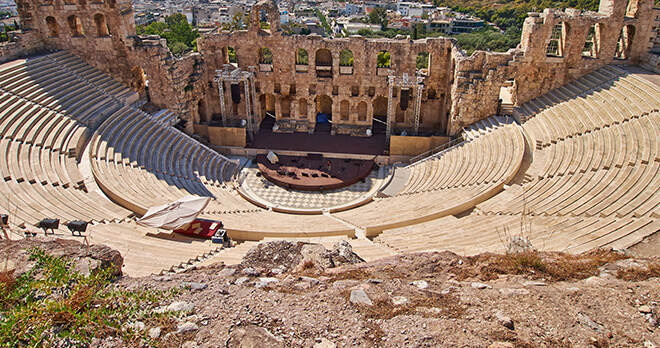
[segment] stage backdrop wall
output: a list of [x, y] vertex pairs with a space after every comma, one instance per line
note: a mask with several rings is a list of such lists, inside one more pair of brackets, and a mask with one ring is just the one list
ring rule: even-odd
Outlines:
[[427, 137], [405, 136], [396, 136], [392, 135], [390, 142], [390, 155], [415, 156], [446, 143], [450, 141], [450, 137], [438, 136]]

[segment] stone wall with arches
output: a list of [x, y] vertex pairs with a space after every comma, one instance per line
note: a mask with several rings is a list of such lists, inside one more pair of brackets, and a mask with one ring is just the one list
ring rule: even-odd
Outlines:
[[[225, 31], [217, 29], [197, 40], [198, 51], [177, 59], [168, 50], [164, 39], [157, 36], [136, 36], [131, 0], [16, 0], [23, 30], [11, 43], [0, 46], [0, 62], [40, 50], [66, 49], [87, 62], [123, 81], [144, 96], [148, 82], [150, 100], [159, 106], [171, 109], [189, 122], [189, 132], [193, 123], [215, 121], [222, 112], [214, 73], [226, 64], [255, 73], [253, 110], [245, 109], [245, 90], [240, 87], [241, 101], [233, 106], [229, 85], [224, 87], [227, 115], [232, 124], [237, 124], [250, 113], [256, 114], [258, 123], [264, 116], [266, 109], [274, 115], [278, 132], [308, 132], [314, 129], [320, 95], [332, 121], [334, 133], [366, 136], [377, 118], [387, 114], [388, 75], [425, 76], [421, 89], [420, 130], [438, 134], [455, 135], [465, 126], [496, 113], [501, 89], [510, 84], [511, 100], [515, 107], [607, 64], [630, 64], [660, 71], [660, 39], [657, 34], [660, 10], [654, 8], [652, 0], [601, 0], [598, 12], [547, 9], [541, 13], [530, 13], [525, 21], [519, 47], [504, 53], [477, 51], [468, 57], [452, 38], [403, 39], [370, 39], [360, 36], [330, 39], [314, 35], [284, 35], [280, 28], [277, 5], [271, 0], [263, 0], [253, 5], [249, 30]], [[396, 106], [400, 103], [399, 87], [393, 90], [393, 125], [395, 134], [412, 129], [414, 120], [411, 104], [405, 112]], [[418, 56], [428, 57], [428, 62], [422, 69], [417, 66]], [[417, 99], [416, 86], [409, 96]]]

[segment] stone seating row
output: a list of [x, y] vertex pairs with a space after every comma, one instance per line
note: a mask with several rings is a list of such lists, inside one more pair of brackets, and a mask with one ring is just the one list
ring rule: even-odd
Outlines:
[[75, 157], [79, 154], [89, 136], [88, 129], [65, 115], [44, 108], [31, 102], [6, 93], [0, 92], [0, 137], [31, 144], [32, 144]]
[[506, 252], [507, 241], [512, 237], [519, 236], [527, 238], [536, 249], [565, 251], [579, 253], [598, 247], [612, 247], [616, 249], [627, 248], [660, 228], [660, 221], [647, 217], [622, 219], [614, 217], [605, 218], [560, 216], [537, 216], [529, 214], [484, 214], [478, 211], [459, 218], [449, 216], [423, 223], [382, 231], [384, 232], [373, 240], [401, 252], [442, 251], [447, 250], [466, 255], [472, 255], [484, 252]]
[[[511, 163], [516, 147], [524, 146], [524, 140], [520, 132], [513, 127], [508, 127], [493, 118], [487, 122], [489, 126], [482, 127], [492, 133], [487, 136], [481, 136], [474, 134], [469, 136], [470, 140], [456, 146], [431, 159], [417, 162], [407, 167], [410, 171], [409, 179], [400, 194], [409, 194], [446, 188], [494, 182], [504, 176], [509, 168], [507, 164]], [[493, 124], [498, 124], [497, 128], [490, 128]]]
[[238, 167], [235, 162], [230, 161], [179, 132], [129, 107], [124, 107], [109, 119], [97, 130], [90, 144], [90, 155], [95, 178], [104, 191], [117, 202], [138, 214], [143, 214], [149, 207], [170, 202], [189, 194], [216, 198], [209, 206], [207, 210], [214, 212], [234, 213], [257, 210], [257, 208], [237, 195], [234, 191], [227, 188], [233, 178]]
[[601, 169], [620, 168], [625, 165], [647, 164], [660, 159], [660, 153], [657, 140], [660, 135], [660, 125], [656, 112], [646, 116], [632, 118], [622, 123], [604, 127], [592, 132], [579, 136], [572, 137], [543, 148], [534, 150], [534, 161], [527, 172], [533, 178], [550, 178], [567, 174], [583, 173], [590, 170], [595, 171]]
[[[66, 64], [74, 64], [80, 69], [86, 69], [88, 74], [103, 75], [98, 71], [71, 55], [66, 61], [62, 62], [53, 57], [58, 53], [43, 57], [39, 60], [26, 60], [23, 64], [19, 64], [3, 69], [6, 66], [0, 66], [0, 90], [20, 97], [54, 111], [65, 113], [80, 122], [90, 127], [95, 128], [107, 117], [121, 107], [123, 100], [137, 100], [137, 95], [123, 86], [119, 92], [115, 87], [111, 90], [95, 85], [94, 81], [101, 83], [107, 83], [100, 80], [86, 80], [68, 68]], [[111, 80], [113, 86], [119, 85], [117, 81]], [[75, 63], [66, 63], [71, 60]]]
[[69, 52], [67, 51], [62, 51], [46, 56], [51, 60], [55, 61], [59, 66], [63, 67], [69, 72], [90, 84], [94, 87], [102, 90], [117, 100], [122, 104], [132, 104], [137, 98], [136, 93], [132, 91], [124, 85], [110, 76], [87, 64]]
[[[85, 189], [84, 180], [79, 170], [75, 155], [75, 150], [83, 147], [87, 133], [86, 128], [67, 117], [42, 108], [33, 104], [26, 103], [17, 113], [18, 108], [12, 107], [3, 108], [0, 114], [2, 121], [2, 138], [0, 142], [0, 152], [3, 157], [0, 163], [0, 170], [3, 179], [0, 183], [3, 187], [0, 205], [3, 211], [12, 215], [13, 223], [17, 225], [25, 224], [36, 225], [42, 218], [59, 218], [63, 223], [74, 220], [93, 221], [114, 221], [126, 218], [131, 213], [112, 204], [108, 201], [99, 200], [97, 196], [89, 197]], [[44, 116], [49, 122], [43, 121]]]
[[166, 234], [160, 233], [155, 229], [142, 227], [132, 222], [122, 222], [120, 223], [95, 224], [89, 227], [88, 239], [91, 244], [104, 244], [109, 245], [114, 249], [120, 251], [124, 259], [124, 266], [123, 271], [130, 276], [136, 277], [173, 271], [182, 266], [199, 261], [216, 253], [222, 248], [208, 240], [200, 239], [174, 234]]
[[[643, 115], [660, 108], [660, 95], [656, 89], [632, 75], [618, 75], [607, 82], [599, 84], [603, 79], [595, 80], [595, 76], [608, 72], [609, 67], [589, 74], [563, 87], [557, 89], [522, 106], [534, 110], [535, 117], [527, 119], [530, 134], [535, 141], [536, 148], [543, 147], [572, 136], [586, 133], [607, 125], [616, 124], [634, 117]], [[568, 95], [574, 95], [578, 91], [583, 91], [580, 95], [569, 98]], [[579, 117], [569, 117], [574, 114]]]
[[[533, 150], [533, 161], [527, 172], [531, 181], [518, 185], [514, 185], [499, 199], [492, 200], [481, 205], [485, 211], [497, 213], [520, 213], [524, 211], [546, 215], [599, 216], [603, 217], [612, 215], [642, 217], [654, 214], [660, 201], [658, 197], [658, 163], [660, 159], [660, 151], [657, 139], [660, 134], [660, 115], [657, 111], [660, 100], [660, 90], [649, 82], [632, 74], [623, 74], [612, 80], [613, 87], [606, 90], [600, 87], [591, 90], [602, 90], [612, 94], [625, 88], [624, 95], [620, 96], [618, 104], [610, 104], [610, 115], [621, 114], [621, 118], [600, 118], [600, 124], [594, 123], [591, 131], [561, 139]], [[542, 117], [552, 112], [566, 119], [585, 119], [589, 114], [575, 112], [571, 109], [563, 109], [556, 105], [527, 121], [522, 127], [527, 131], [539, 125], [550, 125], [556, 118]], [[604, 104], [604, 101], [597, 101], [603, 94], [584, 94], [586, 104]], [[584, 77], [588, 81], [610, 67], [595, 72]]]
[[[373, 202], [357, 208], [342, 212], [334, 213], [334, 216], [366, 230], [368, 236], [375, 236], [384, 229], [399, 227], [422, 222], [448, 215], [456, 214], [471, 208], [496, 194], [513, 179], [521, 165], [525, 150], [525, 144], [520, 127], [516, 123], [506, 125], [495, 131], [481, 137], [472, 142], [480, 141], [487, 142], [488, 138], [495, 137], [499, 134], [504, 135], [499, 146], [504, 148], [501, 166], [507, 169], [499, 171], [500, 176], [486, 182], [462, 186], [453, 186], [430, 191], [417, 192], [412, 194], [399, 194], [393, 197], [378, 199]], [[463, 146], [456, 150], [461, 151]], [[504, 152], [510, 153], [504, 156]], [[444, 159], [440, 156], [439, 161]]]

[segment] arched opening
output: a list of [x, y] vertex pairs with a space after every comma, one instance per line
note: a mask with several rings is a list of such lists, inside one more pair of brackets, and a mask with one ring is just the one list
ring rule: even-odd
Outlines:
[[342, 100], [340, 104], [340, 120], [344, 121], [348, 121], [349, 119], [349, 113], [350, 105], [348, 100]]
[[301, 65], [308, 65], [309, 63], [309, 59], [307, 50], [300, 48], [297, 49], [296, 60], [296, 64]]
[[132, 80], [131, 85], [132, 89], [139, 92], [143, 90], [144, 90], [147, 85], [147, 77], [144, 71], [141, 67], [137, 66], [138, 67], [134, 67], [131, 71], [132, 75]]
[[260, 9], [259, 12], [259, 19], [260, 29], [266, 30], [270, 31], [271, 27], [271, 21], [270, 23], [269, 13], [267, 9]]
[[584, 45], [582, 49], [582, 56], [586, 57], [597, 58], [598, 56], [599, 41], [597, 38], [597, 33], [599, 24], [590, 27], [586, 37]]
[[81, 21], [78, 17], [74, 15], [70, 15], [67, 19], [68, 24], [70, 32], [73, 37], [80, 37], [84, 36], [84, 32], [83, 27]]
[[307, 100], [303, 98], [298, 101], [298, 118], [301, 119], [307, 119], [308, 117], [308, 109]]
[[262, 94], [259, 99], [261, 108], [261, 115], [264, 122], [270, 121], [274, 122], [275, 118], [275, 99], [274, 95], [270, 94]]
[[373, 111], [372, 130], [373, 134], [384, 134], [386, 129], [387, 113], [387, 98], [382, 96], [378, 96], [373, 102]]
[[332, 126], [331, 127], [332, 117], [332, 100], [329, 96], [325, 95], [320, 95], [315, 98], [316, 108], [316, 119], [315, 132], [331, 132]]
[[259, 52], [259, 63], [262, 64], [272, 64], [273, 60], [273, 55], [270, 49], [266, 47], [262, 47]]
[[564, 55], [565, 45], [566, 39], [569, 33], [569, 26], [566, 22], [562, 22], [557, 24], [553, 27], [549, 41], [546, 50], [546, 56], [562, 57]]
[[107, 0], [108, 4], [111, 9], [114, 9], [116, 5], [116, 0]]
[[400, 123], [405, 123], [405, 117], [406, 111], [401, 109], [400, 104], [401, 103], [397, 103], [395, 110], [396, 112], [395, 118], [395, 122]]
[[353, 74], [354, 57], [352, 51], [347, 49], [344, 49], [340, 51], [340, 74], [348, 75]]
[[198, 119], [197, 121], [199, 122], [207, 120], [206, 110], [206, 106], [204, 100], [205, 99], [200, 99], [197, 104]]
[[377, 67], [380, 68], [390, 68], [391, 66], [391, 56], [390, 52], [384, 50], [380, 52], [379, 52], [377, 56]]
[[500, 89], [499, 100], [498, 115], [513, 115], [513, 107], [515, 99], [516, 88], [516, 84], [515, 80], [511, 79], [504, 82]]
[[105, 16], [102, 14], [96, 14], [94, 17], [94, 21], [96, 26], [97, 34], [100, 37], [109, 36], [109, 30], [107, 22]]
[[230, 46], [226, 46], [223, 50], [223, 64], [232, 64], [237, 67], [238, 66], [238, 62], [235, 48]]
[[351, 50], [348, 49], [344, 49], [340, 51], [340, 66], [348, 66], [352, 67], [354, 64], [354, 56]]
[[358, 105], [358, 121], [366, 121], [367, 119], [367, 103], [363, 101], [361, 101]]
[[629, 0], [627, 4], [625, 16], [631, 18], [638, 18], [639, 6], [639, 0]]
[[416, 56], [416, 71], [422, 75], [426, 76], [430, 75], [430, 56], [429, 52], [423, 51]]
[[51, 16], [47, 16], [49, 17], [46, 17], [46, 22], [48, 30], [48, 37], [58, 37], [59, 35], [59, 26], [55, 18]]
[[327, 49], [320, 49], [316, 51], [315, 62], [317, 74], [317, 77], [332, 77], [332, 65], [333, 61], [331, 52]]
[[291, 116], [291, 100], [289, 96], [285, 96], [287, 97], [282, 98], [280, 102], [281, 116], [281, 117], [286, 118], [290, 118]]
[[614, 58], [623, 60], [628, 59], [630, 55], [630, 51], [634, 37], [636, 31], [634, 25], [625, 25], [622, 29], [618, 40]]

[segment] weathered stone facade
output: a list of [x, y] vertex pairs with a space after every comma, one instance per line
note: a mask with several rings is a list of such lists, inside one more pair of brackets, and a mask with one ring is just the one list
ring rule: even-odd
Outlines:
[[[429, 69], [424, 71], [424, 84], [411, 88], [409, 108], [404, 112], [399, 108], [400, 90], [394, 89], [392, 121], [394, 133], [412, 130], [414, 123], [416, 89], [421, 88], [420, 130], [450, 135], [455, 134], [463, 127], [497, 112], [501, 86], [509, 83], [513, 85], [512, 103], [519, 105], [604, 65], [612, 63], [640, 65], [659, 71], [660, 60], [653, 50], [659, 13], [650, 0], [601, 0], [599, 12], [583, 12], [571, 9], [560, 11], [548, 9], [541, 13], [531, 13], [525, 22], [519, 47], [504, 53], [478, 51], [466, 56], [451, 38], [432, 38], [419, 40], [399, 39], [368, 39], [360, 36], [332, 39], [315, 36], [282, 35], [278, 20], [270, 20], [270, 30], [259, 29], [259, 11], [264, 10], [271, 19], [279, 19], [279, 13], [273, 1], [264, 0], [253, 6], [250, 29], [237, 31], [214, 31], [198, 40], [198, 53], [191, 53], [182, 58], [173, 57], [162, 38], [136, 36], [131, 3], [127, 0], [17, 0], [23, 31], [13, 42], [0, 46], [0, 62], [43, 50], [66, 49], [143, 93], [149, 80], [149, 95], [153, 103], [172, 110], [188, 121], [188, 130], [193, 133], [193, 125], [212, 121], [222, 114], [215, 71], [230, 63], [228, 51], [230, 46], [236, 53], [235, 66], [255, 74], [254, 98], [250, 112], [256, 124], [269, 113], [276, 117], [276, 130], [283, 132], [313, 132], [318, 111], [331, 115], [332, 129], [336, 134], [367, 135], [376, 118], [387, 116], [388, 74], [416, 76], [416, 56], [422, 52], [429, 52]], [[227, 83], [224, 88], [228, 121], [234, 126], [247, 117], [245, 97], [235, 106]], [[382, 50], [391, 53], [391, 66], [378, 68], [377, 56]], [[350, 50], [353, 56], [351, 64], [340, 64], [342, 50]], [[298, 61], [298, 49], [306, 50], [308, 61]], [[263, 52], [272, 52], [272, 59], [264, 57]]]

